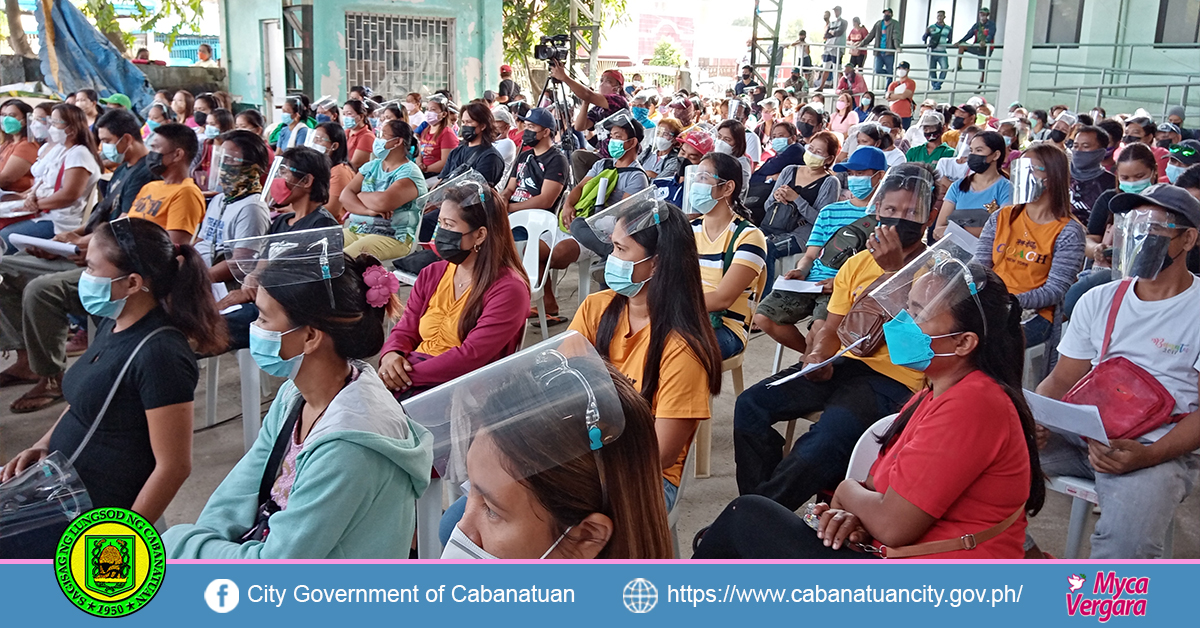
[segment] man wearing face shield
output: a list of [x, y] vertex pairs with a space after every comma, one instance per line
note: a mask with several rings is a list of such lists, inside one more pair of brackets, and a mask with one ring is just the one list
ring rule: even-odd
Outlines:
[[1119, 194], [1109, 205], [1124, 220], [1113, 265], [1126, 278], [1088, 291], [1073, 311], [1071, 324], [1058, 347], [1061, 357], [1049, 377], [1038, 386], [1037, 393], [1060, 400], [1101, 362], [1120, 357], [1158, 382], [1175, 401], [1168, 422], [1134, 438], [1111, 438], [1108, 447], [1091, 440], [1086, 445], [1043, 431], [1038, 435], [1044, 472], [1092, 478], [1104, 509], [1091, 539], [1092, 559], [1141, 559], [1161, 557], [1175, 509], [1200, 478], [1200, 423], [1198, 370], [1200, 366], [1200, 281], [1188, 272], [1183, 257], [1197, 244], [1200, 203], [1183, 189], [1160, 183], [1139, 194]]
[[[808, 366], [829, 360], [848, 348], [842, 339], [870, 335], [870, 327], [854, 322], [863, 318], [864, 305], [855, 306], [887, 272], [895, 272], [926, 249], [920, 238], [933, 221], [934, 173], [926, 164], [904, 164], [891, 168], [878, 186], [868, 211], [878, 216], [880, 225], [868, 239], [866, 249], [847, 259], [835, 275], [826, 324], [809, 338], [808, 351], [801, 362], [746, 390], [736, 401], [734, 416], [734, 439], [739, 493], [763, 495], [794, 511], [819, 490], [831, 489], [844, 477], [851, 449], [868, 426], [880, 418], [897, 411], [923, 383], [922, 372], [895, 364], [889, 357], [886, 341], [870, 340], [860, 343], [862, 355], [848, 352], [829, 365], [782, 383], [776, 383]], [[782, 453], [784, 439], [771, 425], [801, 417], [822, 410], [822, 420], [800, 437], [785, 458]]]

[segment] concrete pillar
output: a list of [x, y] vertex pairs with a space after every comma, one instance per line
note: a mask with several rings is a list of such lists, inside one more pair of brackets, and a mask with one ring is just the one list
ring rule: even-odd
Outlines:
[[1007, 10], [1003, 18], [1006, 24], [999, 91], [996, 104], [1001, 110], [1005, 110], [1010, 102], [1017, 101], [1025, 102], [1028, 85], [1028, 76], [1025, 71], [1031, 59], [1031, 55], [1034, 31], [1035, 14], [1033, 1], [1010, 0], [1007, 4]]

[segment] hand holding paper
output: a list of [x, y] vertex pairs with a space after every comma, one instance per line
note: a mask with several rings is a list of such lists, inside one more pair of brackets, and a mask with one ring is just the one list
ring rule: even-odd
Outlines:
[[810, 364], [801, 369], [801, 370], [786, 377], [767, 384], [766, 387], [773, 387], [787, 382], [830, 365], [832, 362], [846, 353], [856, 346], [867, 340], [870, 336], [865, 336], [846, 347], [828, 359], [819, 363]]
[[1024, 391], [1026, 399], [1034, 416], [1036, 422], [1055, 432], [1069, 437], [1084, 438], [1099, 442], [1107, 446], [1109, 442], [1100, 414], [1096, 406], [1076, 405], [1045, 397], [1029, 391]]

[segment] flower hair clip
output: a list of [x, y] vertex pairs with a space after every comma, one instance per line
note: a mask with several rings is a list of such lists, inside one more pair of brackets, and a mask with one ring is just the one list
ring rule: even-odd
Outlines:
[[371, 307], [379, 308], [387, 306], [391, 297], [399, 288], [399, 280], [382, 266], [372, 266], [363, 272], [363, 279], [368, 288], [366, 295], [366, 301]]

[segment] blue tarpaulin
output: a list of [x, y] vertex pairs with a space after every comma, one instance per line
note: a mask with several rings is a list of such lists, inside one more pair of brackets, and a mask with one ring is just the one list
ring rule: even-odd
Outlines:
[[[123, 57], [117, 49], [76, 7], [66, 0], [38, 1], [35, 13], [38, 23], [41, 67], [47, 86], [64, 97], [81, 89], [95, 89], [103, 98], [115, 93], [121, 93], [129, 97], [135, 109], [141, 111], [152, 103], [154, 90], [144, 73]], [[49, 21], [45, 18], [43, 9], [45, 4], [52, 4]]]

